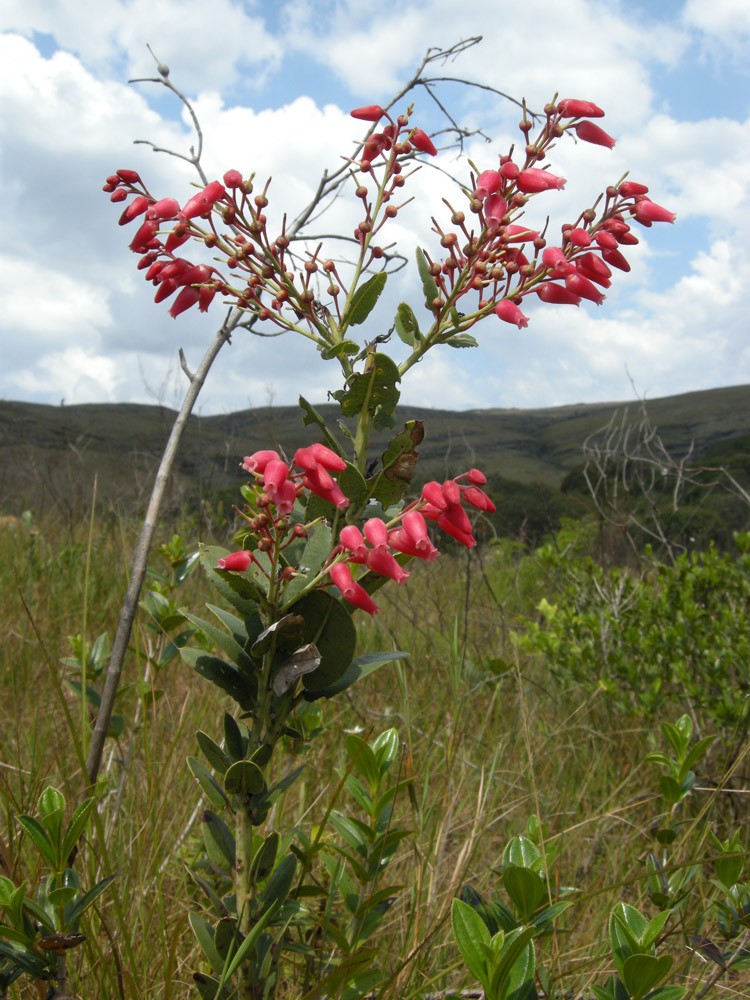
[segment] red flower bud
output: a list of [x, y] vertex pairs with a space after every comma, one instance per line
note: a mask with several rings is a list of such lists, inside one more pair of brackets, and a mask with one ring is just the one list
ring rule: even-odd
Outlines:
[[429, 136], [422, 130], [416, 127], [410, 136], [410, 142], [421, 152], [434, 156], [437, 154], [437, 150]]
[[591, 235], [585, 230], [580, 228], [576, 228], [569, 232], [569, 240], [574, 246], [581, 247], [586, 247], [590, 245], [592, 241]]
[[119, 178], [126, 183], [133, 184], [140, 182], [140, 176], [136, 171], [128, 169], [119, 169], [116, 173]]
[[147, 210], [149, 203], [148, 199], [143, 196], [137, 196], [123, 212], [119, 220], [119, 225], [125, 225]]
[[482, 173], [479, 177], [473, 193], [474, 197], [481, 200], [498, 191], [502, 185], [503, 179], [503, 175], [497, 171], [489, 170]]
[[589, 121], [585, 120], [573, 126], [579, 139], [590, 143], [604, 146], [611, 149], [615, 146], [616, 140], [598, 126]]
[[350, 112], [350, 116], [356, 119], [371, 122], [376, 122], [385, 115], [384, 109], [379, 105], [370, 105], [357, 108]]
[[242, 174], [239, 171], [232, 169], [226, 172], [223, 177], [224, 183], [226, 187], [231, 189], [240, 187], [243, 182]]
[[379, 609], [361, 585], [354, 581], [350, 569], [343, 563], [335, 563], [329, 570], [332, 581], [340, 590], [345, 600], [373, 616]]
[[524, 328], [528, 326], [528, 319], [517, 305], [509, 299], [504, 299], [496, 305], [494, 310], [497, 316], [503, 321], [514, 324], [520, 329]]
[[578, 272], [591, 281], [595, 282], [603, 287], [608, 288], [610, 285], [611, 270], [603, 260], [593, 252], [589, 252], [577, 258], [576, 263], [576, 268]]
[[248, 570], [253, 561], [253, 556], [251, 552], [246, 550], [232, 553], [217, 560], [217, 568], [225, 570], [243, 572]]
[[564, 188], [566, 179], [552, 174], [548, 171], [536, 168], [528, 168], [520, 172], [516, 180], [516, 185], [519, 190], [525, 193], [536, 193], [546, 190], [557, 189], [559, 190]]
[[118, 203], [125, 200], [128, 196], [128, 192], [122, 188], [118, 188], [113, 191], [110, 197], [110, 201], [114, 203]]
[[565, 99], [558, 102], [558, 111], [563, 118], [584, 117], [603, 117], [605, 112], [592, 102], [582, 100], [570, 99]]
[[190, 308], [198, 302], [199, 296], [198, 290], [192, 287], [188, 286], [183, 288], [175, 300], [169, 311], [169, 315], [175, 318], [180, 314]]
[[502, 238], [506, 242], [530, 242], [536, 240], [539, 236], [539, 232], [520, 225], [511, 224], [505, 227], [504, 233]]
[[153, 220], [146, 220], [139, 229], [129, 247], [134, 252], [140, 252], [148, 248], [158, 229], [158, 223]]
[[564, 287], [550, 282], [543, 282], [536, 290], [539, 297], [542, 301], [552, 304], [568, 304], [579, 305], [581, 298]]
[[647, 194], [649, 189], [646, 185], [634, 182], [625, 181], [619, 185], [618, 192], [622, 197], [627, 198]]
[[633, 211], [633, 213], [638, 222], [643, 224], [657, 222], [665, 222], [674, 223], [677, 215], [644, 197], [636, 201]]
[[631, 269], [627, 259], [621, 254], [619, 250], [613, 249], [604, 249], [602, 252], [603, 259], [609, 264], [625, 272], [629, 272]]
[[599, 305], [604, 301], [605, 297], [588, 278], [579, 273], [574, 273], [566, 276], [565, 282], [567, 290], [578, 296], [589, 299]]
[[545, 267], [551, 272], [554, 277], [562, 276], [575, 270], [575, 266], [566, 256], [562, 249], [557, 247], [548, 247], [543, 250], [542, 260]]

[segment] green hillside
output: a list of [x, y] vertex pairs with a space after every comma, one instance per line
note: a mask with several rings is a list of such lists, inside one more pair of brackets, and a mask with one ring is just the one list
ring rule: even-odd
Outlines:
[[[95, 473], [99, 497], [112, 504], [128, 507], [146, 502], [153, 475], [176, 413], [160, 406], [125, 404], [93, 404], [58, 407], [18, 402], [0, 402], [0, 510], [9, 514], [28, 507], [38, 510], [52, 506], [72, 513], [90, 501]], [[419, 478], [440, 477], [477, 464], [489, 474], [526, 484], [536, 483], [555, 488], [580, 464], [584, 439], [606, 426], [616, 412], [637, 423], [642, 413], [639, 401], [621, 403], [581, 404], [543, 409], [496, 409], [455, 412], [404, 407], [399, 410], [399, 420], [418, 419], [425, 422], [425, 439], [420, 448]], [[172, 504], [225, 490], [240, 479], [239, 465], [244, 455], [263, 447], [282, 447], [288, 454], [314, 439], [313, 428], [304, 427], [297, 407], [267, 407], [208, 417], [192, 416], [182, 448], [170, 496]], [[697, 458], [738, 445], [742, 451], [742, 437], [750, 434], [750, 386], [737, 386], [651, 400], [646, 404], [649, 416], [672, 454], [683, 455], [693, 441]], [[338, 415], [337, 405], [323, 405], [318, 408], [334, 429]], [[385, 447], [389, 434], [381, 434], [375, 445]]]

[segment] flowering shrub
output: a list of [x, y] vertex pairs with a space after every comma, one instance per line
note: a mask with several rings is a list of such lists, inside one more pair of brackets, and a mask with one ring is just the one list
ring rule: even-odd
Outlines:
[[[191, 925], [218, 980], [199, 972], [195, 978], [204, 996], [271, 997], [291, 926], [303, 922], [304, 878], [315, 860], [315, 844], [288, 849], [274, 830], [264, 837], [255, 831], [301, 768], [269, 787], [269, 761], [284, 738], [295, 744], [321, 729], [306, 723], [311, 703], [336, 695], [378, 666], [408, 654], [393, 651], [355, 658], [354, 609], [376, 614], [375, 592], [388, 581], [405, 584], [411, 560], [433, 561], [439, 554], [427, 522], [468, 548], [476, 545], [472, 518], [494, 510], [483, 473], [475, 468], [451, 480], [427, 483], [416, 498], [408, 496], [424, 431], [420, 421], [409, 421], [374, 462], [368, 452], [372, 431], [394, 427], [401, 379], [435, 346], [470, 347], [477, 343], [469, 331], [490, 314], [521, 329], [529, 324], [522, 308], [532, 294], [546, 304], [602, 303], [614, 269], [630, 270], [622, 248], [638, 243], [630, 225], [675, 220], [672, 214], [649, 199], [646, 185], [623, 180], [563, 228], [558, 242], [524, 220], [529, 200], [563, 189], [567, 181], [547, 168], [548, 153], [568, 131], [583, 141], [611, 148], [615, 141], [594, 121], [604, 113], [592, 102], [568, 99], [547, 105], [538, 134], [526, 114], [520, 126], [524, 144], [484, 170], [472, 172], [461, 209], [444, 199], [449, 221], [432, 220], [440, 250], [416, 250], [426, 322], [406, 303], [399, 304], [392, 328], [408, 350], [399, 364], [381, 348], [391, 334], [360, 343], [355, 330], [367, 320], [386, 286], [390, 249], [384, 230], [409, 200], [404, 191], [421, 157], [438, 155], [431, 137], [411, 123], [412, 108], [394, 118], [378, 104], [357, 108], [352, 117], [372, 125], [349, 165], [360, 220], [352, 227], [357, 253], [349, 265], [336, 264], [319, 246], [299, 257], [285, 224], [274, 234], [268, 222], [269, 188], [233, 168], [195, 194], [182, 207], [171, 197], [156, 199], [134, 170], [117, 170], [103, 186], [116, 204], [126, 202], [119, 224], [140, 223], [130, 244], [158, 303], [170, 299], [173, 318], [195, 306], [206, 312], [218, 295], [248, 318], [249, 325], [300, 334], [340, 367], [344, 384], [333, 393], [343, 417], [335, 433], [304, 398], [299, 398], [305, 424], [318, 426], [321, 441], [297, 450], [290, 462], [276, 449], [247, 455], [241, 466], [249, 474], [235, 552], [207, 548], [201, 556], [205, 572], [233, 610], [210, 607], [222, 627], [186, 614], [219, 653], [198, 646], [181, 649], [185, 662], [235, 700], [243, 721], [226, 714], [222, 747], [200, 732], [198, 743], [217, 777], [193, 757], [190, 766], [211, 803], [231, 814], [233, 831], [216, 812], [205, 810], [203, 821], [210, 862], [236, 889], [217, 904], [218, 892], [196, 877], [220, 919], [215, 931], [201, 914], [191, 913]], [[354, 999], [371, 988], [344, 959], [329, 993], [347, 988]], [[386, 817], [383, 846], [373, 854], [375, 870], [396, 845]], [[188, 244], [212, 252], [211, 264], [176, 255]], [[334, 938], [343, 953], [358, 946], [359, 930], [353, 943]], [[364, 884], [369, 877], [355, 858], [357, 877]], [[298, 860], [304, 871], [295, 883]]]

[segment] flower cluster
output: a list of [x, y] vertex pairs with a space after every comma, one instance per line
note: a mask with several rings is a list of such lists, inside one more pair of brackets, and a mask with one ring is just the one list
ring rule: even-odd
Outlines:
[[476, 178], [470, 196], [470, 208], [482, 225], [478, 236], [467, 227], [465, 214], [450, 207], [455, 231], [446, 231], [435, 222], [434, 229], [449, 255], [439, 263], [427, 258], [438, 294], [434, 300], [425, 304], [435, 312], [454, 306], [461, 297], [472, 291], [478, 293], [477, 320], [493, 310], [500, 319], [522, 328], [529, 324], [520, 307], [525, 296], [534, 293], [546, 303], [579, 305], [584, 298], [601, 305], [605, 297], [600, 289], [609, 287], [613, 267], [626, 271], [631, 268], [619, 247], [639, 243], [628, 222], [632, 220], [649, 227], [653, 222], [674, 222], [675, 215], [649, 199], [647, 186], [627, 181], [607, 189], [599, 219], [594, 209], [583, 211], [575, 223], [562, 226], [561, 246], [549, 245], [543, 233], [519, 222], [530, 196], [565, 188], [566, 179], [539, 165], [560, 136], [572, 129], [580, 140], [612, 148], [616, 141], [589, 118], [604, 116], [604, 112], [591, 102], [569, 99], [545, 106], [546, 122], [534, 140], [528, 137], [533, 124], [525, 118], [519, 125], [525, 139], [522, 161], [514, 161], [512, 152], [501, 157], [497, 169], [485, 170]]
[[[318, 585], [335, 584], [347, 601], [373, 615], [378, 609], [368, 592], [353, 576], [352, 567], [361, 566], [366, 571], [404, 584], [409, 575], [397, 556], [433, 561], [440, 554], [428, 536], [427, 520], [433, 520], [446, 533], [469, 548], [476, 545], [471, 522], [463, 505], [485, 512], [494, 512], [496, 506], [480, 487], [486, 483], [486, 477], [475, 468], [455, 479], [425, 484], [419, 499], [409, 504], [388, 524], [378, 517], [368, 518], [361, 529], [353, 524], [344, 526], [319, 576]], [[331, 473], [345, 470], [347, 464], [332, 450], [319, 443], [297, 450], [291, 467], [275, 451], [263, 450], [245, 457], [241, 466], [255, 478], [255, 511], [244, 515], [257, 550], [268, 554], [273, 564], [296, 538], [306, 537], [311, 526], [299, 523], [292, 527], [290, 517], [296, 500], [308, 492], [326, 499], [340, 510], [350, 505]], [[246, 573], [254, 563], [267, 575], [269, 570], [251, 549], [242, 549], [218, 560], [217, 568]], [[283, 583], [302, 571], [291, 565], [271, 571]]]
[[[308, 258], [296, 275], [285, 228], [273, 239], [267, 230], [268, 182], [263, 191], [253, 196], [253, 180], [232, 169], [225, 172], [222, 183], [214, 180], [180, 207], [174, 198], [155, 199], [147, 190], [136, 171], [122, 169], [107, 178], [104, 188], [114, 203], [133, 197], [119, 219], [121, 226], [143, 216], [142, 223], [129, 247], [142, 258], [138, 265], [157, 289], [155, 301], [159, 303], [181, 289], [169, 313], [175, 317], [197, 303], [204, 312], [218, 291], [232, 298], [237, 307], [255, 313], [259, 319], [288, 329], [302, 321], [324, 348], [331, 335], [327, 324], [321, 320], [312, 283], [315, 275], [324, 274], [333, 309], [341, 322], [340, 301], [349, 299], [349, 291], [333, 260], [320, 260], [320, 248], [307, 254]], [[409, 126], [410, 111], [365, 140], [358, 167], [374, 176], [373, 162], [387, 162], [388, 183], [378, 192], [377, 203], [385, 211], [375, 224], [367, 188], [360, 184], [356, 195], [364, 202], [364, 219], [353, 229], [360, 246], [360, 266], [365, 269], [384, 256], [385, 250], [373, 241], [374, 234], [401, 208], [390, 201], [404, 181], [401, 162], [421, 151], [435, 156], [436, 148], [423, 130]], [[197, 265], [174, 254], [190, 238], [221, 255], [215, 259], [224, 264], [228, 274], [222, 274], [215, 266]], [[381, 107], [373, 106], [356, 111], [354, 116], [372, 122], [386, 114]]]

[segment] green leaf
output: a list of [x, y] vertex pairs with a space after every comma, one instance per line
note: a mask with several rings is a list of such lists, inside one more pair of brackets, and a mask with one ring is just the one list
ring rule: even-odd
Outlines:
[[234, 760], [238, 760], [245, 759], [249, 741], [247, 736], [243, 734], [239, 724], [230, 713], [225, 712], [223, 718], [226, 750], [228, 755]]
[[355, 734], [346, 734], [346, 747], [349, 758], [354, 762], [354, 766], [366, 780], [372, 792], [376, 790], [380, 782], [380, 774], [375, 755], [372, 748], [360, 737]]
[[321, 350], [321, 357], [325, 360], [329, 360], [340, 357], [344, 355], [351, 355], [356, 354], [360, 351], [360, 346], [356, 341], [345, 339], [331, 346], [325, 348]]
[[387, 272], [378, 272], [357, 289], [352, 297], [349, 307], [342, 318], [342, 327], [361, 325], [367, 318], [373, 309], [385, 286], [387, 279]]
[[502, 867], [503, 873], [509, 868], [514, 866], [528, 868], [536, 870], [541, 859], [541, 853], [535, 844], [528, 837], [518, 836], [511, 839], [505, 847], [502, 858]]
[[197, 731], [196, 737], [199, 747], [213, 769], [222, 774], [225, 773], [231, 761], [227, 754], [220, 748], [218, 744], [202, 731]]
[[522, 923], [528, 923], [544, 897], [546, 893], [546, 886], [543, 878], [529, 868], [513, 866], [505, 869], [503, 876], [503, 884], [511, 900], [517, 909]]
[[333, 547], [332, 533], [330, 527], [324, 522], [320, 522], [311, 529], [306, 540], [299, 562], [299, 568], [304, 568], [306, 575], [292, 578], [283, 591], [283, 598], [285, 605], [289, 605], [295, 595], [305, 588], [309, 580], [313, 579], [318, 573], [323, 564], [330, 554]]
[[228, 873], [236, 867], [236, 848], [234, 836], [225, 822], [214, 812], [210, 810], [205, 810], [201, 818], [205, 845], [209, 858], [214, 865], [222, 871]]
[[198, 673], [231, 696], [245, 712], [252, 711], [255, 707], [257, 699], [257, 679], [241, 673], [232, 665], [205, 651], [194, 647], [185, 647], [180, 650], [180, 654], [183, 660]]
[[103, 878], [84, 894], [84, 895], [66, 915], [69, 928], [75, 926], [82, 915], [105, 890], [109, 885], [118, 875], [114, 874]]
[[233, 795], [254, 795], [262, 793], [266, 787], [264, 775], [260, 768], [250, 760], [240, 760], [231, 765], [224, 776], [224, 787], [227, 793]]
[[321, 655], [320, 665], [315, 671], [303, 677], [303, 686], [307, 691], [322, 692], [344, 676], [352, 661], [356, 643], [356, 632], [350, 615], [337, 598], [324, 591], [316, 590], [305, 596], [294, 605], [294, 610], [304, 618], [303, 635], [305, 643], [314, 643]]
[[681, 765], [677, 778], [680, 782], [684, 781], [694, 764], [706, 753], [709, 748], [715, 741], [716, 736], [707, 736], [694, 745], [688, 753]]
[[221, 974], [224, 968], [224, 963], [219, 954], [214, 941], [214, 935], [211, 926], [201, 915], [194, 911], [189, 912], [189, 922], [195, 936], [200, 946], [213, 969], [218, 973]]
[[59, 867], [58, 862], [58, 858], [49, 837], [47, 833], [38, 820], [30, 816], [22, 815], [17, 817], [17, 821], [22, 827], [32, 841], [39, 852], [52, 869], [56, 869]]
[[340, 403], [342, 415], [352, 417], [363, 411], [373, 414], [381, 405], [386, 413], [393, 413], [400, 395], [395, 383], [401, 381], [397, 364], [384, 353], [368, 354], [364, 373], [356, 373], [350, 377], [347, 389], [340, 399]]
[[235, 994], [225, 987], [215, 978], [203, 973], [193, 973], [193, 980], [201, 996], [201, 1000], [230, 1000]]
[[416, 248], [416, 255], [417, 265], [422, 284], [427, 308], [431, 310], [433, 300], [438, 297], [439, 292], [434, 277], [430, 274], [429, 266], [424, 253], [420, 248]]
[[342, 447], [338, 441], [329, 430], [323, 418], [320, 414], [304, 397], [299, 396], [299, 405], [303, 412], [303, 425], [308, 426], [314, 424], [318, 426], [322, 432], [328, 446], [337, 454], [344, 459], [345, 453]]
[[478, 341], [472, 335], [463, 333], [465, 334], [457, 334], [444, 341], [445, 344], [454, 348], [469, 348], [478, 346]]
[[647, 1000], [682, 1000], [688, 992], [688, 988], [675, 985], [670, 985], [657, 988], [649, 994]]
[[395, 728], [390, 728], [379, 735], [372, 744], [376, 756], [381, 779], [382, 778], [398, 756], [401, 744], [397, 732]]
[[623, 981], [633, 1000], [641, 1000], [665, 979], [671, 970], [674, 963], [673, 957], [669, 955], [656, 956], [641, 954], [635, 954], [625, 959], [622, 976]]
[[273, 870], [276, 860], [280, 838], [278, 833], [274, 831], [265, 839], [261, 847], [256, 853], [252, 862], [252, 869], [254, 878], [259, 881], [266, 879]]
[[515, 929], [506, 935], [502, 951], [493, 968], [488, 993], [488, 1000], [500, 1000], [507, 996], [507, 988], [514, 975], [516, 963], [520, 961], [523, 969], [528, 967], [528, 960], [525, 954], [527, 948], [536, 932], [536, 928], [532, 927]]
[[67, 861], [87, 824], [95, 804], [94, 798], [88, 798], [81, 803], [75, 811], [65, 831], [62, 845], [61, 856], [63, 861]]
[[50, 967], [34, 953], [13, 943], [0, 940], [0, 957], [4, 957], [21, 967], [24, 971], [36, 979], [45, 981], [53, 978], [55, 974], [54, 969]]
[[406, 303], [402, 303], [398, 306], [394, 324], [396, 331], [400, 339], [409, 346], [414, 347], [416, 343], [422, 340], [422, 337], [416, 317], [410, 306]]
[[261, 897], [264, 912], [270, 909], [278, 909], [286, 899], [293, 883], [296, 870], [297, 861], [293, 854], [283, 858], [272, 874]]
[[218, 810], [229, 804], [229, 801], [218, 783], [213, 777], [206, 766], [197, 758], [192, 756], [187, 756], [187, 765], [211, 804]]
[[201, 618], [186, 611], [185, 616], [194, 626], [204, 632], [204, 634], [230, 658], [231, 662], [239, 668], [245, 675], [254, 675], [257, 666], [233, 636]]
[[314, 701], [320, 698], [330, 698], [344, 690], [388, 663], [398, 660], [408, 658], [411, 654], [399, 651], [364, 654], [354, 659], [347, 670], [336, 682], [321, 690], [304, 692], [307, 701]]
[[471, 972], [480, 982], [486, 991], [489, 985], [489, 979], [486, 958], [480, 944], [490, 945], [490, 935], [484, 922], [481, 918], [470, 906], [459, 899], [454, 899], [452, 903], [452, 926], [454, 938], [467, 966]]

